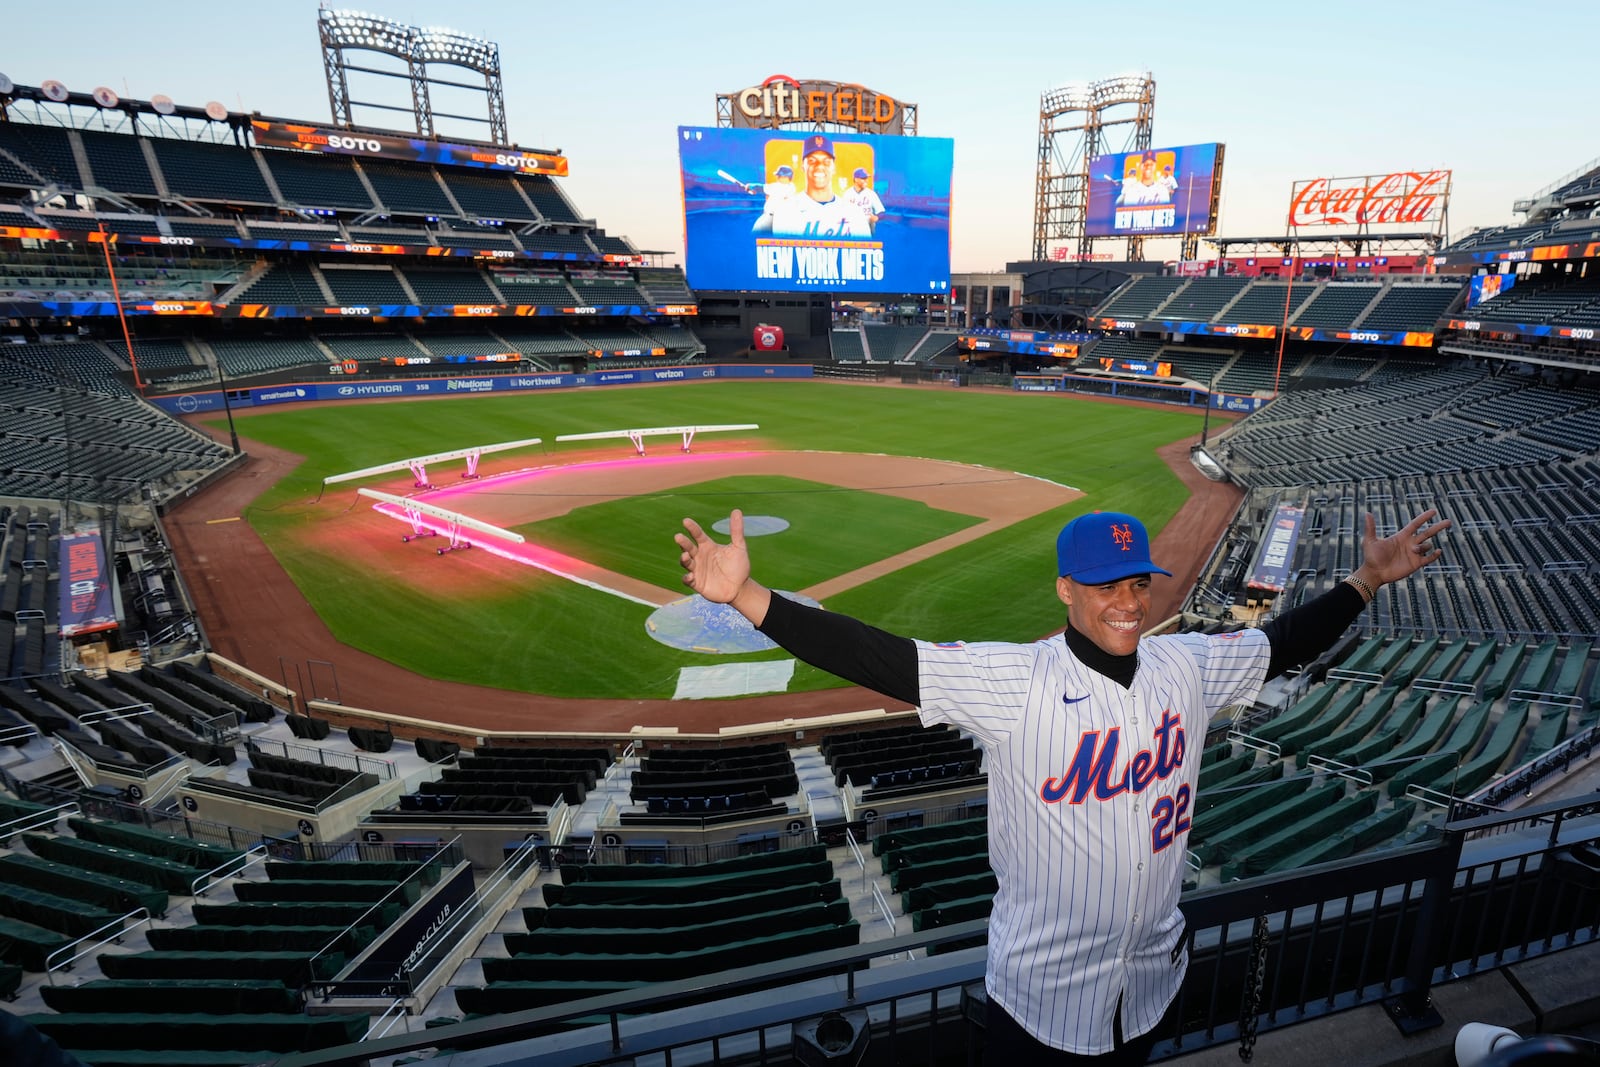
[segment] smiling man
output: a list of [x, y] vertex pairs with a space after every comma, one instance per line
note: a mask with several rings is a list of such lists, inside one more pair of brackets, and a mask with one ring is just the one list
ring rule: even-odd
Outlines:
[[834, 142], [826, 134], [809, 135], [803, 145], [804, 154], [801, 160], [803, 192], [768, 208], [754, 226], [755, 232], [769, 232], [776, 237], [844, 238], [866, 238], [871, 236], [871, 227], [867, 215], [855, 201], [839, 194], [836, 185], [836, 159]]
[[1068, 609], [1065, 632], [1030, 644], [920, 641], [897, 636], [847, 617], [776, 597], [752, 578], [740, 511], [731, 513], [731, 544], [716, 544], [689, 518], [676, 538], [687, 584], [709, 601], [730, 604], [776, 643], [810, 664], [918, 707], [924, 724], [952, 723], [982, 743], [989, 782], [989, 855], [998, 882], [988, 934], [986, 1064], [1143, 1063], [1160, 1034], [1187, 968], [1179, 899], [1202, 744], [1210, 718], [1229, 706], [1252, 702], [1267, 679], [1313, 658], [1332, 645], [1384, 584], [1404, 578], [1441, 556], [1434, 539], [1451, 525], [1428, 511], [1382, 540], [1367, 515], [1360, 567], [1332, 590], [1254, 630], [1141, 637], [1149, 623], [1151, 574], [1170, 574], [1152, 561], [1146, 528], [1131, 515], [1096, 512], [1071, 520], [1058, 535], [1056, 594]]

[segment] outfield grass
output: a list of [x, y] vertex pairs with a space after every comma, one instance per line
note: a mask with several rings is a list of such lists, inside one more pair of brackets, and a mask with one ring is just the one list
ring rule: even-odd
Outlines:
[[[1157, 447], [1199, 431], [1202, 415], [1181, 410], [1155, 410], [1053, 395], [905, 389], [802, 381], [757, 381], [388, 402], [236, 414], [240, 434], [307, 457], [306, 461], [247, 511], [247, 517], [339, 639], [426, 675], [562, 696], [670, 697], [679, 667], [729, 660], [672, 650], [648, 638], [644, 623], [650, 609], [477, 552], [416, 562], [480, 575], [493, 592], [465, 602], [396, 576], [353, 573], [335, 544], [308, 535], [307, 523], [330, 521], [305, 506], [320, 495], [323, 476], [415, 455], [511, 439], [637, 426], [753, 421], [768, 447], [899, 454], [974, 463], [1050, 479], [1085, 491], [1081, 500], [831, 598], [827, 605], [901, 633], [938, 639], [1029, 640], [1061, 625], [1062, 609], [1054, 594], [1053, 538], [1068, 517], [1097, 508], [1130, 511], [1158, 532], [1182, 505], [1187, 490], [1154, 454]], [[752, 488], [750, 500], [722, 487], [704, 485], [640, 499], [632, 519], [627, 501], [578, 510], [549, 528], [577, 544], [592, 536], [598, 551], [574, 553], [652, 582], [678, 573], [672, 536], [685, 512], [708, 527], [735, 504], [752, 513], [773, 513], [764, 491]], [[750, 542], [757, 575], [774, 585], [797, 587], [861, 566], [862, 547], [845, 529], [880, 530], [898, 505], [921, 509], [919, 543], [952, 516], [893, 498], [842, 491], [805, 495], [806, 527]], [[840, 683], [802, 664], [790, 689], [815, 689]], [[529, 465], [555, 462], [570, 446], [547, 444], [525, 453]], [[355, 500], [352, 486], [334, 486], [327, 496]], [[884, 544], [872, 559], [904, 548]], [[440, 641], [441, 632], [464, 635], [460, 641]], [[772, 652], [734, 658], [777, 658]]]

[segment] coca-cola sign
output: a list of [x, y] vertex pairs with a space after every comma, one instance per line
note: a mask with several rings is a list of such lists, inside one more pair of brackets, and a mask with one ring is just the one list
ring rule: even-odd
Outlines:
[[1400, 171], [1354, 178], [1318, 178], [1294, 183], [1289, 213], [1290, 227], [1317, 226], [1426, 225], [1440, 220], [1448, 206], [1452, 171], [1435, 169], [1427, 171]]

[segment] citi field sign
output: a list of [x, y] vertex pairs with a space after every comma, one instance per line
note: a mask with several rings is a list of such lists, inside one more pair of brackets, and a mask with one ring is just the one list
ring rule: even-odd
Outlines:
[[1289, 222], [1292, 227], [1393, 225], [1424, 225], [1440, 221], [1448, 207], [1452, 171], [1435, 169], [1424, 171], [1400, 171], [1354, 178], [1318, 178], [1294, 182], [1289, 210]]
[[896, 98], [852, 83], [794, 78], [788, 75], [776, 74], [759, 83], [724, 96], [728, 118], [734, 128], [774, 128], [792, 124], [828, 124], [853, 127], [861, 131], [896, 134], [903, 132], [902, 105]]

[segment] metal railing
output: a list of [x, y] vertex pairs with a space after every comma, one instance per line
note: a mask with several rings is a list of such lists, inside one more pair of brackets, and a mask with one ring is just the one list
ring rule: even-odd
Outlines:
[[306, 762], [345, 768], [377, 775], [381, 781], [392, 780], [396, 775], [394, 761], [373, 758], [356, 753], [344, 753], [312, 745], [302, 745], [284, 741], [252, 736], [244, 741], [247, 750], [256, 750]]
[[[1600, 940], [1600, 853], [1591, 843], [1600, 827], [1600, 792], [1579, 800], [1448, 823], [1437, 840], [1272, 876], [1193, 891], [1182, 900], [1190, 965], [1170, 1031], [1161, 1034], [1154, 1059], [1238, 1040], [1248, 959], [1258, 918], [1265, 926], [1265, 976], [1255, 1018], [1261, 1032], [1376, 1002], [1404, 1034], [1439, 1024], [1430, 1002], [1433, 985], [1530, 957]], [[537, 1061], [543, 1067], [630, 1062], [644, 1056], [722, 1065], [753, 1061], [756, 1051], [784, 1063], [796, 1021], [846, 1007], [866, 1010], [875, 1031], [905, 1062], [949, 1060], [953, 1051], [982, 1040], [960, 1014], [961, 989], [983, 978], [983, 951], [973, 948], [937, 953], [939, 947], [982, 937], [988, 924], [976, 920], [946, 928], [693, 979], [434, 1029], [427, 1032], [285, 1057], [276, 1067], [334, 1067], [431, 1047], [472, 1046], [484, 1067]], [[936, 950], [915, 962], [879, 966], [911, 949]]]
[[58, 971], [70, 970], [76, 961], [96, 952], [108, 944], [120, 942], [124, 935], [154, 921], [146, 908], [139, 907], [107, 923], [74, 941], [50, 953], [45, 960], [45, 969], [48, 982], [54, 986]]

